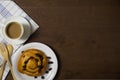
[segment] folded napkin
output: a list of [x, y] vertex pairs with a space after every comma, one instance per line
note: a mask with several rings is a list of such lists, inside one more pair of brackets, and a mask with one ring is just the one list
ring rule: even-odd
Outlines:
[[[32, 29], [32, 33], [36, 31], [39, 27], [25, 12], [13, 1], [11, 0], [1, 0], [0, 3], [0, 30], [2, 28], [5, 21], [8, 17], [16, 16], [20, 16], [25, 17], [28, 21], [29, 19], [30, 24], [31, 22]], [[9, 71], [9, 67], [10, 66], [6, 65], [5, 70], [3, 74], [3, 76], [2, 80], [6, 80], [5, 79]], [[2, 36], [2, 31], [0, 31], [0, 42], [8, 43]], [[14, 53], [20, 46], [19, 44], [19, 46], [13, 45], [14, 49]], [[3, 58], [0, 54], [0, 64], [2, 62]]]

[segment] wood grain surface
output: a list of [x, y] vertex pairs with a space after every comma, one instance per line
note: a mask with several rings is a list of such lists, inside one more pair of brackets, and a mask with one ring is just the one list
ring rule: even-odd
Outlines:
[[[16, 3], [28, 14], [32, 17], [40, 27], [29, 39], [26, 43], [31, 42], [39, 42], [44, 43], [48, 45], [55, 51], [59, 61], [59, 68], [58, 73], [55, 79], [55, 80], [74, 79], [120, 79], [120, 1], [118, 0], [15, 0]], [[6, 80], [12, 80], [11, 74], [9, 73]]]

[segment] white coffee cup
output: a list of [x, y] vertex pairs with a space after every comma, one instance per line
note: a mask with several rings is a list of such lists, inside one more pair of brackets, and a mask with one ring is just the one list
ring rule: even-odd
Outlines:
[[21, 44], [25, 42], [29, 37], [31, 33], [31, 25], [30, 24], [25, 18], [21, 17], [14, 17], [13, 19], [13, 17], [9, 19], [4, 25], [3, 31], [2, 31], [4, 35], [4, 38], [10, 43], [17, 44]]
[[5, 26], [5, 36], [10, 39], [15, 39], [13, 40], [17, 39], [15, 40], [20, 39], [25, 35], [24, 32], [25, 30], [23, 25], [17, 22], [11, 22], [6, 25]]

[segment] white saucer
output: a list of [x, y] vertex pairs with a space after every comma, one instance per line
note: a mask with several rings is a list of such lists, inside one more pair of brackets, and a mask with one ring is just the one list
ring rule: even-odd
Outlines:
[[[57, 72], [58, 68], [58, 61], [56, 56], [52, 49], [51, 49], [46, 45], [41, 43], [33, 42], [34, 43], [30, 43], [23, 46], [18, 49], [15, 53], [16, 54], [13, 54], [12, 58], [12, 62], [13, 70], [17, 79], [18, 80], [53, 80]], [[49, 64], [49, 66], [47, 70], [48, 71], [51, 67], [51, 70], [47, 73], [43, 74], [45, 75], [39, 76], [36, 78], [30, 76], [20, 73], [17, 69], [18, 60], [21, 54], [21, 52], [27, 49], [31, 49], [32, 48], [38, 49], [44, 52], [47, 57], [49, 57], [51, 58], [47, 60], [54, 62], [51, 64]], [[42, 79], [42, 76], [44, 76], [44, 79]]]
[[[5, 36], [4, 27], [2, 29], [2, 33], [4, 38], [8, 43], [15, 44], [15, 45], [24, 43], [29, 37], [31, 33], [31, 26], [29, 22], [27, 21], [28, 20], [23, 17], [10, 17], [5, 21], [4, 25], [5, 24], [12, 22], [16, 22], [21, 23], [25, 25], [27, 25], [25, 26], [29, 28], [26, 33], [26, 35], [24, 39], [16, 40], [12, 40], [8, 38]], [[30, 30], [29, 31], [29, 29], [30, 29]]]

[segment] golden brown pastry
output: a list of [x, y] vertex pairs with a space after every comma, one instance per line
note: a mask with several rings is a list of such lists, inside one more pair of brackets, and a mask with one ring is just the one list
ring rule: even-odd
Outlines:
[[19, 71], [24, 74], [26, 74], [30, 76], [38, 76], [43, 74], [46, 70], [48, 62], [47, 63], [47, 58], [43, 52], [37, 49], [30, 49], [23, 51], [22, 54], [19, 59], [18, 64], [18, 68], [17, 66], [18, 70]]

